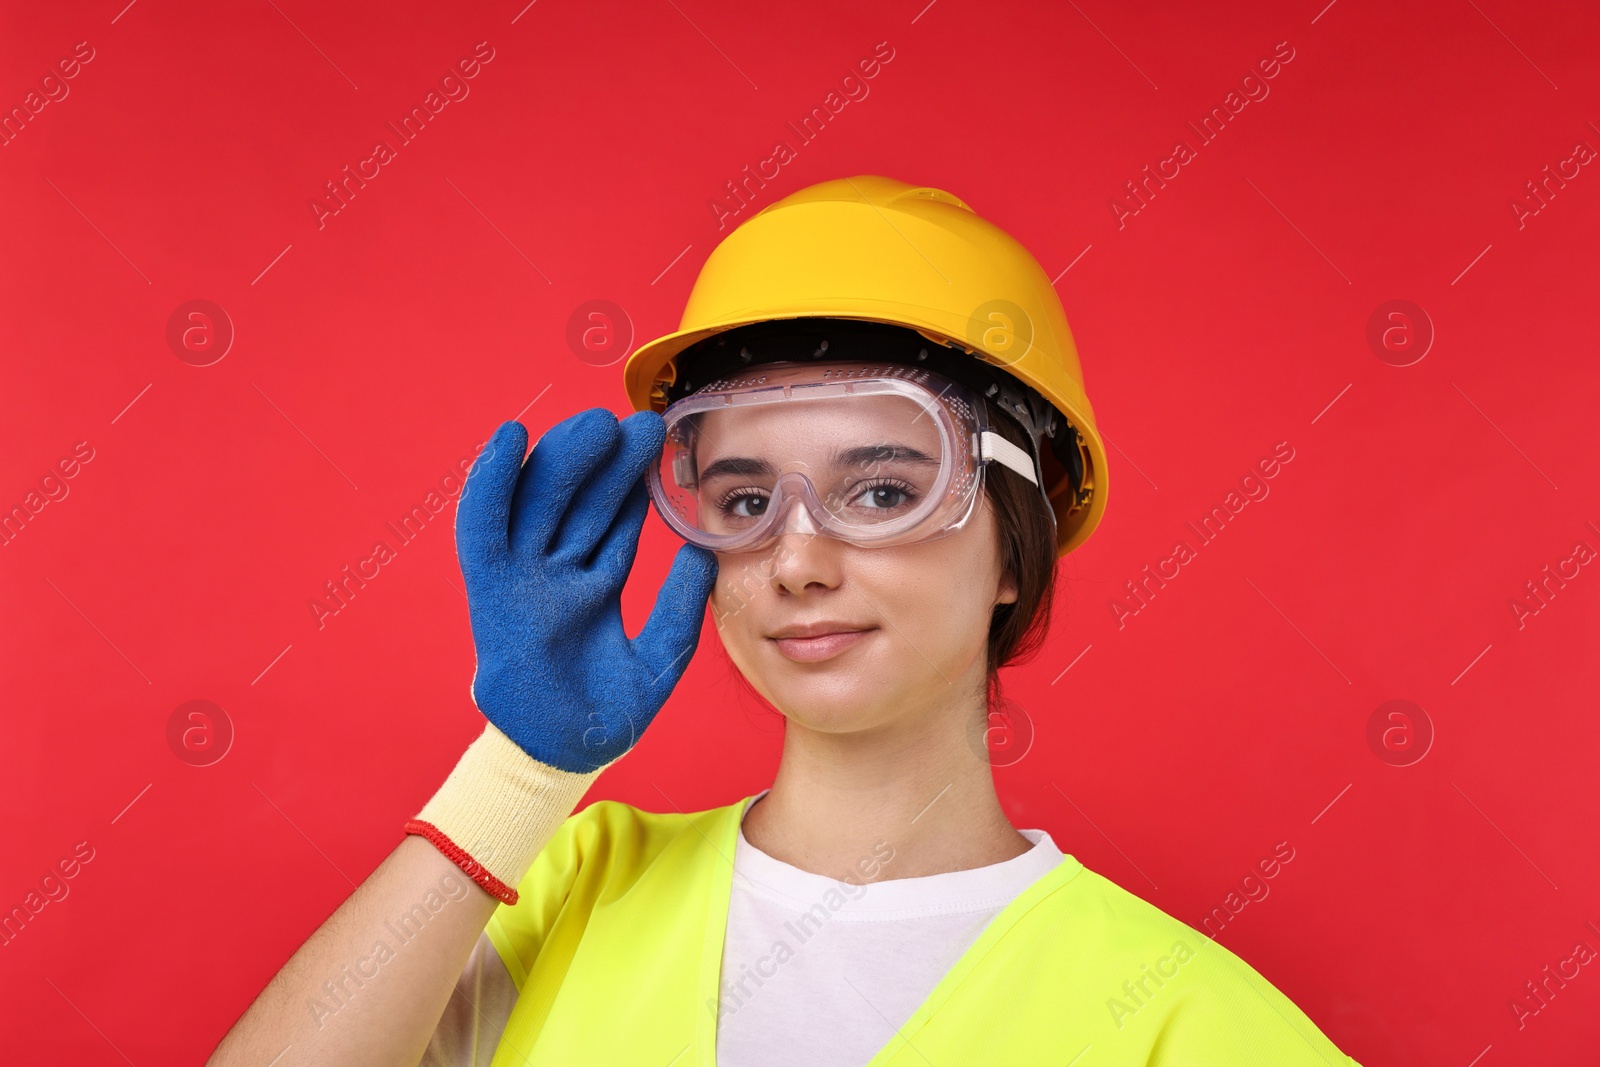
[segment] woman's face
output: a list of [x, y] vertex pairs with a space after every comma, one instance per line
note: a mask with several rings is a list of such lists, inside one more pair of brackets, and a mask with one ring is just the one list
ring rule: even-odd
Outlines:
[[[863, 548], [826, 535], [796, 532], [798, 507], [789, 515], [790, 531], [758, 551], [717, 553], [719, 574], [710, 602], [721, 639], [736, 666], [755, 689], [791, 721], [818, 731], [842, 733], [868, 729], [945, 707], [981, 708], [987, 671], [985, 657], [993, 607], [1016, 600], [1016, 585], [1001, 572], [996, 521], [985, 494], [963, 528], [935, 539], [880, 548]], [[847, 482], [827, 472], [827, 458], [843, 440], [860, 440], [860, 429], [811, 417], [801, 426], [774, 426], [771, 420], [709, 427], [717, 448], [697, 457], [705, 467], [720, 456], [755, 455], [780, 430], [786, 456], [818, 481], [837, 487]], [[782, 638], [787, 630], [823, 623], [827, 629], [861, 631], [845, 636], [810, 640]], [[892, 488], [859, 497], [861, 507], [893, 505], [900, 498]], [[743, 513], [761, 505], [747, 498], [729, 511]], [[938, 453], [936, 434], [932, 442], [906, 442]]]

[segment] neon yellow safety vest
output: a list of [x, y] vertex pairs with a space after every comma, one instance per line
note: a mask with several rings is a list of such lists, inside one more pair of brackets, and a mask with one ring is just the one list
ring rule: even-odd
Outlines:
[[[975, 1065], [1035, 1065], [1187, 1067], [1357, 1067], [1288, 998], [1229, 950], [1066, 856], [998, 913], [868, 1067], [968, 1067]], [[491, 1066], [594, 1064], [657, 1067], [715, 1067], [716, 1008], [738, 830], [747, 799], [695, 813], [651, 813], [617, 801], [599, 800], [564, 821], [520, 884], [518, 904], [498, 907], [486, 930], [520, 992]]]

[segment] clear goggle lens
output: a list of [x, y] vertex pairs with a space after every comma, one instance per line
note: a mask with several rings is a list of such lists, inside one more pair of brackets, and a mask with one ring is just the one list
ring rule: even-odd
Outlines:
[[652, 498], [664, 519], [687, 540], [713, 550], [736, 551], [760, 548], [785, 532], [823, 533], [864, 546], [883, 546], [936, 537], [960, 527], [972, 513], [984, 471], [979, 448], [999, 435], [984, 433], [983, 414], [965, 387], [918, 368], [877, 368], [874, 375], [857, 364], [812, 363], [759, 366], [738, 378], [713, 384], [669, 406], [664, 415], [667, 433], [660, 461], [648, 474]]

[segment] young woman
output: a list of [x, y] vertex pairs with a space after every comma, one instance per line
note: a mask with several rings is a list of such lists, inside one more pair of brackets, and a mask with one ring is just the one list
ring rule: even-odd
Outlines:
[[[219, 1046], [212, 1063], [796, 1065], [1029, 1064], [1251, 1065], [1353, 1064], [1284, 996], [1234, 954], [1064, 855], [1043, 829], [1014, 829], [998, 803], [985, 741], [1000, 668], [1037, 648], [1046, 633], [1056, 560], [1087, 537], [1105, 508], [1105, 460], [1065, 320], [1044, 272], [1019, 244], [946, 192], [862, 176], [803, 189], [756, 215], [716, 248], [697, 282], [680, 330], [633, 353], [624, 375], [636, 413], [622, 421], [593, 408], [551, 427], [526, 458], [527, 432], [515, 421], [501, 425], [470, 474], [458, 508], [457, 537], [478, 661], [471, 694], [489, 721], [397, 849], [295, 956]], [[695, 647], [707, 605], [738, 673], [786, 719], [783, 755], [771, 788], [715, 809], [648, 811], [610, 800], [572, 812], [600, 772], [631, 749], [667, 698]], [[638, 638], [624, 636], [618, 600], [650, 502], [685, 543]]]

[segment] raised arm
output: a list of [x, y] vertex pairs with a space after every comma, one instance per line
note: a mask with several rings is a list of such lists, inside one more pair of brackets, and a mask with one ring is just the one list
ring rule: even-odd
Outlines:
[[456, 540], [467, 592], [477, 664], [470, 693], [489, 721], [438, 791], [405, 827], [409, 835], [294, 955], [228, 1033], [208, 1063], [268, 1067], [329, 1063], [415, 1066], [420, 1060], [479, 935], [500, 903], [516, 904], [518, 883], [602, 770], [632, 748], [677, 683], [697, 643], [716, 569], [714, 555], [689, 545], [681, 547], [643, 631], [631, 640], [623, 631], [619, 601], [649, 504], [641, 473], [659, 458], [664, 432], [659, 415], [640, 412], [620, 423], [608, 411], [593, 407], [549, 429], [524, 463], [528, 432], [514, 420], [501, 425], [469, 473], [457, 511]]

